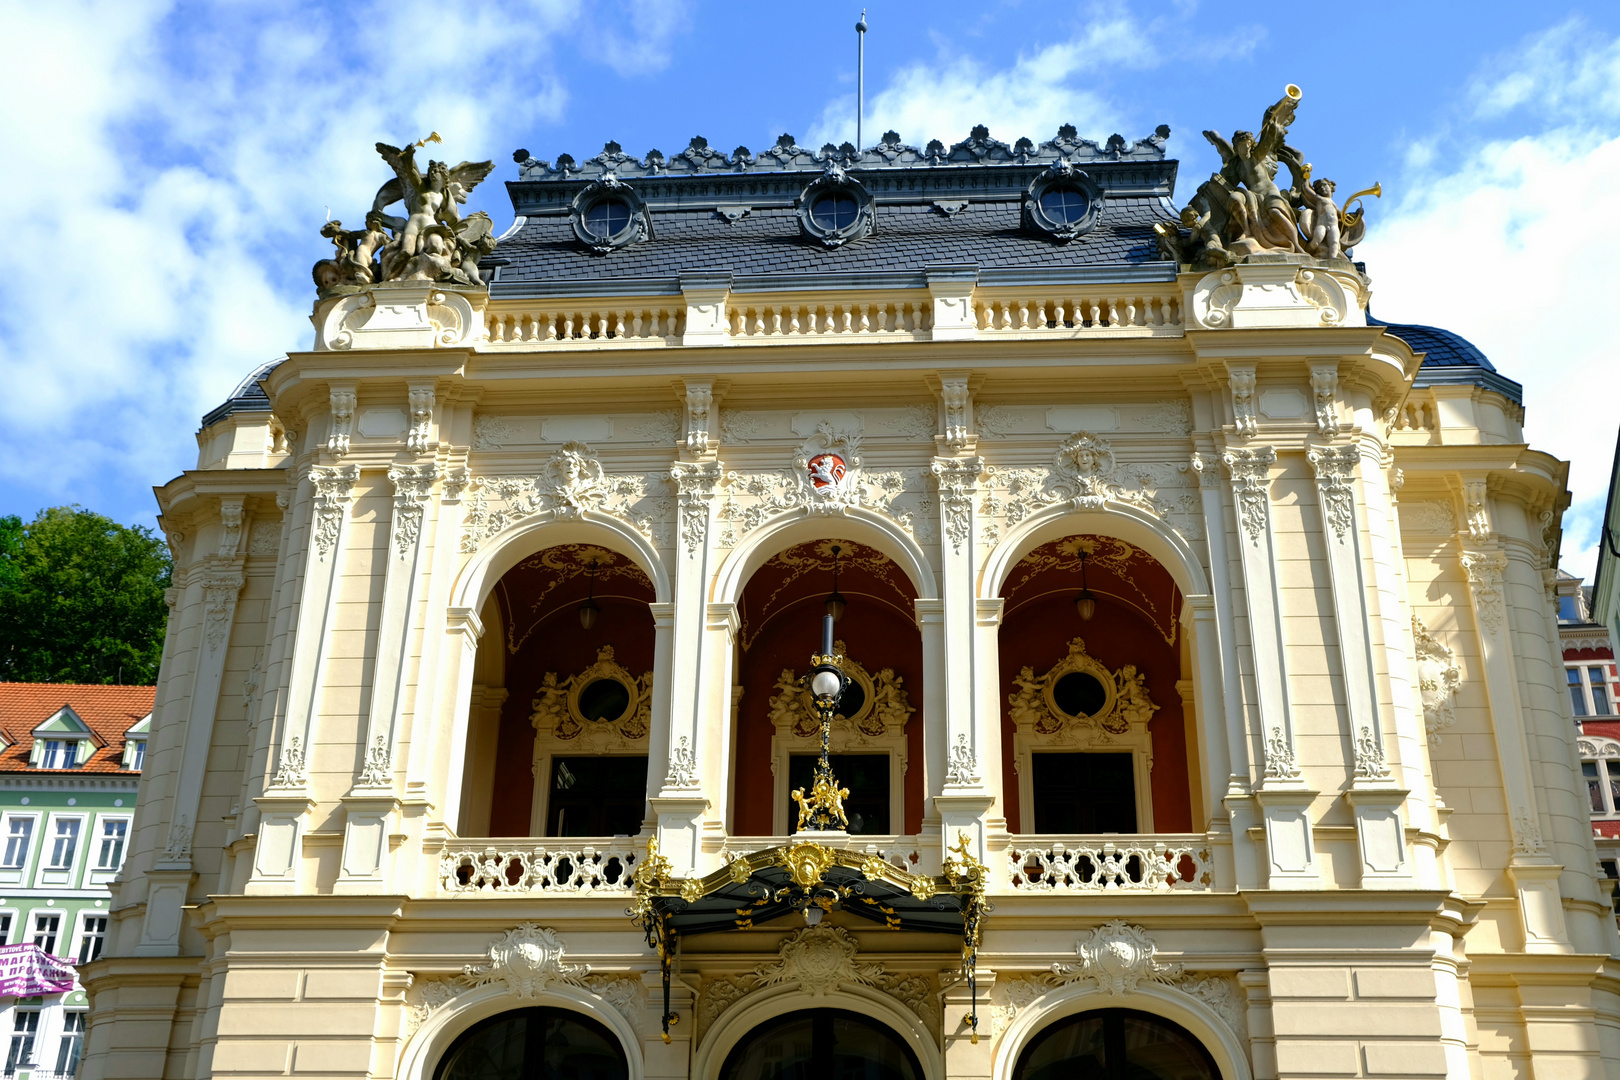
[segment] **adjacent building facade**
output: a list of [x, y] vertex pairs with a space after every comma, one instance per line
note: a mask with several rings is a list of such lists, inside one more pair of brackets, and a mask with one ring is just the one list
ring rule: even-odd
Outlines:
[[[1284, 142], [1299, 94], [1292, 87], [1255, 136], [1220, 143], [1228, 167], [1178, 209], [1166, 138], [999, 142], [981, 128], [956, 145], [741, 149], [541, 161], [519, 150], [509, 233], [457, 208], [491, 163], [417, 167], [412, 149], [378, 148], [396, 172], [361, 231], [327, 226], [337, 252], [316, 267], [315, 346], [255, 371], [199, 432], [199, 465], [158, 490], [177, 568], [148, 771], [103, 958], [92, 966], [87, 1077], [323, 1076], [429, 1078], [521, 1075], [564, 1046], [582, 1075], [743, 1080], [864, 1059], [913, 1080], [1064, 1073], [1239, 1080], [1306, 1077], [1600, 1078], [1620, 1070], [1620, 941], [1595, 851], [1555, 604], [1566, 466], [1524, 444], [1519, 387], [1455, 333], [1371, 319], [1368, 272], [1345, 255], [1366, 224]], [[808, 680], [813, 665], [838, 669], [836, 702]], [[844, 829], [797, 828], [836, 802]], [[814, 783], [824, 744], [836, 784]]]
[[0, 683], [0, 872], [0, 946], [5, 946], [5, 996], [0, 996], [0, 1036], [6, 1039], [5, 1075], [42, 1079], [74, 1076], [82, 1056], [87, 1002], [70, 966], [95, 961], [103, 951], [110, 919], [109, 886], [124, 862], [155, 692], [153, 687]]

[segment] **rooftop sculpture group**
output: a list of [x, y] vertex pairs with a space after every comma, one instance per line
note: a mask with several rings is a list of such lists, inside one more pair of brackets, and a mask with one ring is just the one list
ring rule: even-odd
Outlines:
[[[496, 249], [492, 220], [482, 211], [463, 217], [459, 209], [473, 188], [493, 171], [493, 161], [463, 162], [451, 168], [445, 162], [430, 161], [424, 176], [415, 163], [415, 149], [442, 139], [435, 133], [402, 149], [379, 142], [375, 148], [397, 175], [379, 189], [361, 230], [345, 230], [337, 219], [327, 222], [320, 232], [336, 247], [334, 256], [314, 264], [313, 278], [322, 295], [353, 292], [379, 282], [400, 281], [442, 282], [484, 287], [477, 260]], [[390, 215], [387, 208], [402, 202], [407, 216]]]
[[[1213, 130], [1203, 133], [1221, 155], [1223, 168], [1202, 184], [1180, 216], [1187, 233], [1168, 223], [1155, 226], [1164, 254], [1200, 270], [1227, 266], [1254, 255], [1280, 253], [1306, 255], [1321, 259], [1343, 259], [1365, 234], [1364, 207], [1357, 205], [1364, 195], [1381, 196], [1380, 184], [1353, 194], [1342, 207], [1334, 201], [1335, 183], [1328, 178], [1311, 179], [1312, 166], [1285, 139], [1303, 93], [1290, 83], [1283, 98], [1265, 110], [1258, 139], [1251, 131], [1237, 131], [1229, 143]], [[1293, 183], [1285, 190], [1275, 182], [1279, 164], [1287, 165]]]

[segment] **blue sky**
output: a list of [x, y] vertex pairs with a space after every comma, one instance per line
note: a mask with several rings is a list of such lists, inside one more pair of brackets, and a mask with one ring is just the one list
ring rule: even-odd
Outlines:
[[[537, 0], [518, 2], [181, 3], [0, 0], [0, 32], [15, 48], [0, 72], [5, 147], [14, 164], [13, 251], [23, 256], [0, 289], [0, 514], [75, 501], [125, 521], [152, 522], [151, 489], [195, 462], [195, 421], [256, 364], [309, 342], [310, 264], [326, 252], [318, 230], [327, 215], [358, 220], [384, 175], [370, 145], [442, 132], [450, 158], [494, 158], [499, 171], [472, 200], [504, 225], [512, 216], [498, 181], [512, 177], [511, 151], [590, 156], [610, 137], [632, 152], [680, 150], [693, 135], [758, 150], [786, 131], [808, 145], [853, 138], [855, 5]], [[1167, 122], [1182, 169], [1179, 196], [1216, 164], [1199, 131], [1250, 128], [1290, 80], [1306, 90], [1291, 140], [1344, 190], [1384, 183], [1363, 247], [1381, 318], [1443, 324], [1480, 344], [1504, 373], [1524, 383], [1531, 444], [1570, 461], [1575, 507], [1566, 519], [1564, 568], [1588, 576], [1616, 432], [1615, 363], [1608, 341], [1620, 220], [1610, 206], [1620, 181], [1620, 4], [1364, 4], [1340, 9], [1272, 4], [877, 1], [868, 4], [866, 141], [892, 126], [909, 142], [957, 141], [980, 121], [1001, 139], [1048, 138], [1066, 121], [1090, 137], [1138, 137]]]

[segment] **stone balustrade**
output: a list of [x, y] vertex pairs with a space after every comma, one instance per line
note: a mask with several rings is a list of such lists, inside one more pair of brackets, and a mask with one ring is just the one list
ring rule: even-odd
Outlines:
[[489, 345], [544, 346], [599, 345], [615, 342], [643, 347], [660, 343], [678, 344], [684, 329], [685, 309], [680, 300], [660, 306], [617, 304], [611, 306], [581, 305], [554, 306], [508, 305], [492, 306], [485, 316], [485, 340]]
[[1003, 853], [1009, 885], [1013, 891], [1137, 891], [1210, 890], [1214, 882], [1206, 837], [1196, 834], [1180, 835], [1092, 837], [1074, 836], [1014, 837]]
[[442, 895], [490, 895], [520, 893], [628, 893], [634, 868], [645, 847], [645, 842], [619, 837], [596, 840], [574, 838], [526, 841], [520, 846], [513, 843], [473, 846], [464, 840], [461, 848], [444, 853], [440, 861], [439, 888]]
[[1096, 334], [1130, 334], [1134, 336], [1179, 336], [1183, 330], [1183, 314], [1180, 296], [1169, 291], [1143, 290], [1131, 293], [1088, 295], [1019, 292], [975, 293], [973, 305], [976, 329], [985, 336], [1078, 336]]

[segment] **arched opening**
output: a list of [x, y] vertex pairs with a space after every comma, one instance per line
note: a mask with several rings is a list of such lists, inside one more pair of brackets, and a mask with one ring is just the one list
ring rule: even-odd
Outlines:
[[1197, 827], [1188, 752], [1197, 740], [1191, 730], [1191, 656], [1180, 621], [1182, 594], [1167, 568], [1142, 549], [1116, 537], [1079, 533], [1039, 545], [1012, 567], [1000, 590], [1005, 603], [999, 641], [1003, 702], [1003, 779], [1010, 830], [1028, 835], [1187, 832]]
[[1221, 1075], [1210, 1052], [1182, 1027], [1150, 1013], [1124, 1009], [1104, 1009], [1084, 1012], [1056, 1022], [1039, 1032], [1023, 1050], [1013, 1073], [1013, 1080], [1064, 1080], [1078, 1076], [1103, 1080], [1220, 1080]]
[[923, 1073], [916, 1056], [897, 1033], [877, 1021], [857, 1013], [838, 1009], [811, 1009], [792, 1012], [759, 1025], [734, 1046], [720, 1071], [720, 1080], [804, 1080], [811, 1077], [835, 1077], [850, 1080], [922, 1080]]
[[567, 1009], [537, 1007], [502, 1013], [482, 1021], [458, 1037], [443, 1056], [432, 1076], [436, 1080], [626, 1080], [630, 1071], [620, 1040], [602, 1024]]
[[460, 833], [470, 836], [612, 837], [639, 833], [644, 817], [654, 655], [653, 586], [642, 569], [624, 555], [594, 544], [566, 544], [545, 548], [517, 562], [498, 579], [481, 615], [485, 628], [475, 659]]
[[835, 629], [851, 680], [833, 724], [830, 743], [835, 776], [851, 793], [845, 803], [852, 833], [866, 835], [916, 834], [922, 814], [922, 642], [915, 615], [916, 592], [908, 576], [891, 558], [864, 544], [837, 538], [798, 543], [766, 559], [749, 578], [738, 603], [737, 670], [731, 834], [781, 836], [796, 831], [797, 815], [789, 795], [795, 788], [807, 787], [819, 746], [819, 724], [808, 694], [799, 682], [820, 646], [822, 621], [834, 591], [843, 599]]

